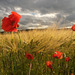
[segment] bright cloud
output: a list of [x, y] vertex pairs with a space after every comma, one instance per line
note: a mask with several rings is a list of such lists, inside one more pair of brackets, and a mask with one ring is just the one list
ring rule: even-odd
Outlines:
[[20, 7], [15, 7], [13, 8], [17, 11], [21, 11], [22, 8]]
[[[26, 12], [27, 11], [23, 12], [19, 12], [20, 15], [24, 15], [33, 16], [38, 18], [45, 17], [56, 18], [58, 16], [55, 16], [59, 13], [54, 13], [42, 14], [38, 11], [33, 11], [35, 12], [30, 11]], [[18, 9], [18, 11], [22, 9], [18, 8], [16, 10]]]

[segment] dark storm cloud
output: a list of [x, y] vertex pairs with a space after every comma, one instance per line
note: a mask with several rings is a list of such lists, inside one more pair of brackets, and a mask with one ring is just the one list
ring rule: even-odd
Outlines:
[[[54, 11], [65, 12], [70, 13], [74, 11], [75, 11], [75, 3], [74, 5], [75, 1], [75, 0], [42, 0], [41, 2], [39, 1], [36, 5], [40, 8], [42, 9], [43, 7], [43, 11], [45, 7], [47, 12], [47, 10], [50, 11], [50, 9]], [[51, 10], [51, 12], [52, 12], [52, 11]]]
[[10, 7], [18, 6], [22, 7], [24, 9], [34, 10], [38, 10], [42, 12], [43, 13], [54, 12], [52, 11], [60, 12], [73, 13], [71, 12], [75, 11], [75, 3], [74, 5], [75, 1], [75, 0], [0, 0], [0, 5], [7, 6], [12, 6]]
[[70, 21], [75, 21], [75, 13], [72, 14], [68, 16], [67, 17], [66, 19]]

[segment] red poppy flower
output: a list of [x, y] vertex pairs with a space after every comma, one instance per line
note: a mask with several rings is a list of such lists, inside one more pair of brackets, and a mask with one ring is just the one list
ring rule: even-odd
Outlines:
[[74, 31], [75, 31], [75, 24], [74, 24], [71, 29]]
[[57, 51], [53, 54], [54, 59], [55, 58], [62, 59], [63, 57], [62, 53], [63, 54], [64, 53]]
[[47, 68], [48, 66], [51, 70], [52, 68], [52, 64], [54, 64], [50, 61], [48, 61], [46, 62]]
[[66, 62], [70, 60], [70, 58], [69, 57], [65, 57]]
[[34, 58], [32, 54], [26, 53], [27, 60], [28, 59], [33, 59]]
[[2, 29], [7, 32], [17, 32], [17, 28], [19, 27], [18, 23], [21, 17], [20, 15], [13, 11], [10, 13], [12, 14], [7, 17], [9, 18], [5, 17], [3, 18], [2, 21]]
[[72, 72], [71, 75], [74, 75]]

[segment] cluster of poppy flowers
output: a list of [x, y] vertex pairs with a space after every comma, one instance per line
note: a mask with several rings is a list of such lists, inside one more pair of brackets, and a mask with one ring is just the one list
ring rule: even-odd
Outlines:
[[[59, 51], [57, 51], [51, 56], [58, 59], [62, 59], [63, 57], [63, 53]], [[32, 54], [29, 54], [27, 51], [26, 55], [27, 59], [29, 59], [33, 60], [33, 58], [34, 58]], [[46, 62], [47, 68], [48, 66], [51, 70], [52, 68], [52, 66], [53, 62], [49, 61]], [[66, 62], [70, 60], [70, 58], [69, 57], [65, 57], [65, 60]]]
[[[59, 51], [57, 51], [51, 56], [58, 59], [62, 59], [63, 57], [63, 53]], [[46, 63], [47, 67], [50, 67], [48, 68], [52, 69], [52, 65], [53, 63], [51, 61], [47, 61]], [[65, 60], [66, 62], [70, 60], [70, 58], [69, 57], [65, 57]]]
[[[52, 57], [59, 59], [62, 59], [63, 57], [63, 53], [59, 51], [55, 51], [57, 52], [53, 53]], [[51, 61], [46, 61], [46, 66], [50, 68], [52, 70], [53, 69], [52, 66], [53, 62]], [[34, 58], [32, 54], [29, 54], [27, 51], [26, 55], [27, 59], [28, 59], [31, 60], [29, 59], [33, 60]], [[70, 59], [69, 57], [65, 57], [65, 61], [67, 62], [71, 60]], [[72, 72], [71, 75], [74, 75]]]

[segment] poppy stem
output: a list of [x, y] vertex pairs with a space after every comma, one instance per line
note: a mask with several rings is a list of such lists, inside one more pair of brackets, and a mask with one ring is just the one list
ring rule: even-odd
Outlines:
[[29, 75], [30, 75], [32, 64], [32, 60], [30, 63], [29, 71]]
[[[11, 72], [13, 71], [13, 68], [12, 63], [13, 65], [12, 56], [13, 56], [12, 53], [13, 49], [11, 47], [10, 56], [10, 66]], [[13, 39], [14, 41], [13, 36], [13, 31], [11, 34], [11, 42], [13, 45]], [[11, 73], [11, 74], [12, 74], [12, 73]]]

